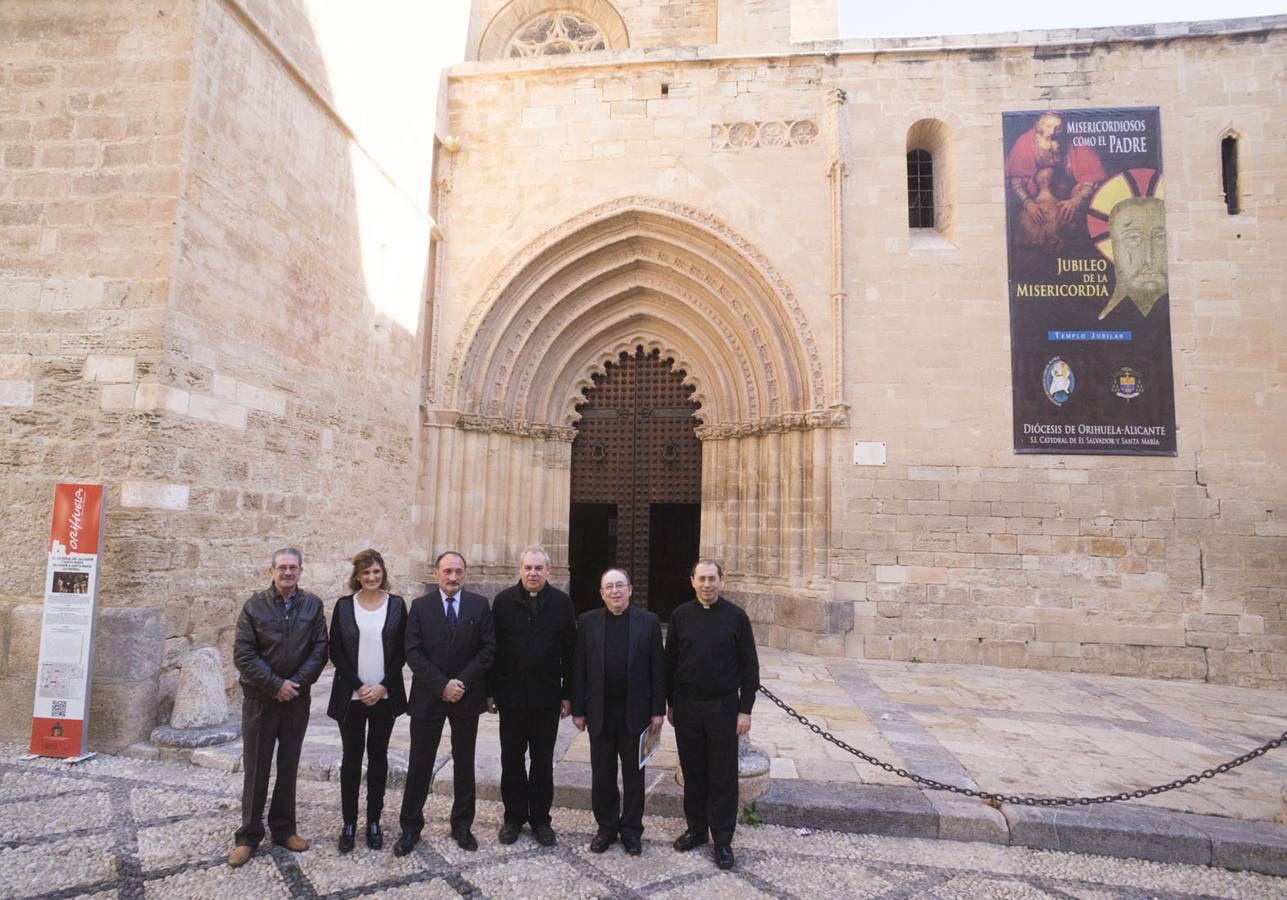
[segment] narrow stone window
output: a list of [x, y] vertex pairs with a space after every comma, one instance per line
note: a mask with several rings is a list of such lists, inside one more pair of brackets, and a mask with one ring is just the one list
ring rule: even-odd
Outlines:
[[933, 170], [933, 158], [927, 150], [918, 149], [910, 151], [907, 155], [907, 179], [909, 226], [913, 228], [935, 228]]
[[1238, 175], [1238, 142], [1235, 136], [1226, 136], [1221, 143], [1221, 160], [1222, 184], [1227, 214], [1235, 215], [1241, 212], [1240, 205]]

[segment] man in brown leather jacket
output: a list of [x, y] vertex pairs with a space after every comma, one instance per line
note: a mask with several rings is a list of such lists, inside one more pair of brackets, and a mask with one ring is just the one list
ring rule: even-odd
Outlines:
[[274, 751], [277, 758], [277, 776], [268, 813], [268, 825], [274, 842], [296, 852], [308, 849], [309, 843], [297, 834], [295, 803], [298, 763], [309, 716], [309, 686], [318, 679], [327, 658], [327, 634], [323, 604], [317, 596], [297, 588], [303, 569], [301, 552], [291, 547], [274, 552], [269, 570], [273, 586], [250, 596], [237, 619], [233, 658], [243, 693], [243, 768], [242, 823], [235, 836], [236, 844], [227, 861], [235, 868], [248, 862], [265, 834], [263, 815]]

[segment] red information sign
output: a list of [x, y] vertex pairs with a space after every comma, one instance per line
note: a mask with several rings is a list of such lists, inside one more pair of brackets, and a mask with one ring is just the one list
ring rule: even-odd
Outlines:
[[32, 754], [68, 758], [86, 756], [87, 746], [90, 678], [101, 544], [105, 510], [102, 484], [58, 484], [55, 490], [53, 517], [50, 535], [45, 595], [30, 748]]

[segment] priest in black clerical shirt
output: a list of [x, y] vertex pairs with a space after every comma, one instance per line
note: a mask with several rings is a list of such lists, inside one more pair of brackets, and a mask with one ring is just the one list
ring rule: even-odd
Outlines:
[[[578, 730], [590, 729], [592, 780], [592, 806], [598, 830], [590, 845], [591, 852], [603, 853], [620, 837], [626, 854], [640, 855], [644, 801], [644, 771], [638, 764], [639, 739], [645, 728], [660, 730], [665, 712], [665, 686], [660, 622], [656, 615], [630, 603], [632, 588], [627, 572], [614, 567], [602, 573], [600, 593], [605, 608], [589, 611], [579, 618], [572, 676], [572, 719]], [[617, 792], [617, 761], [621, 763], [623, 797]]]
[[735, 865], [731, 844], [736, 822], [738, 794], [738, 736], [750, 733], [752, 708], [759, 685], [758, 659], [749, 618], [743, 610], [719, 595], [723, 585], [723, 568], [713, 560], [700, 560], [692, 569], [691, 580], [697, 599], [682, 604], [671, 613], [665, 650], [668, 717], [675, 730], [677, 748], [684, 777], [684, 811], [688, 829], [674, 841], [674, 849], [683, 853], [712, 840], [716, 865], [725, 870]]

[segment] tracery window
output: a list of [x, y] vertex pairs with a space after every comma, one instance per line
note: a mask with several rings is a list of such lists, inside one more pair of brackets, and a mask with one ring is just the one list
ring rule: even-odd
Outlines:
[[608, 41], [603, 29], [593, 21], [571, 12], [563, 11], [541, 15], [520, 28], [510, 42], [508, 57], [528, 57], [548, 55], [562, 55], [608, 49]]

